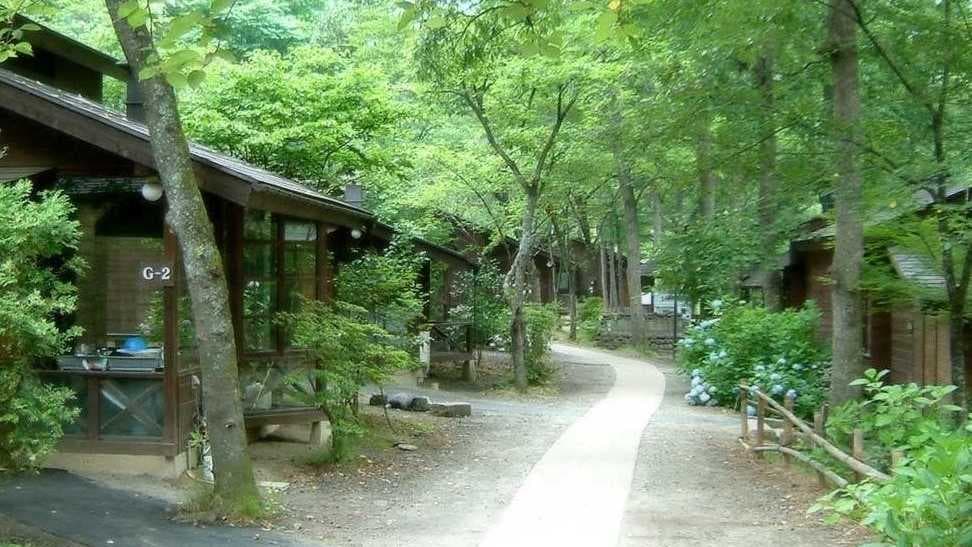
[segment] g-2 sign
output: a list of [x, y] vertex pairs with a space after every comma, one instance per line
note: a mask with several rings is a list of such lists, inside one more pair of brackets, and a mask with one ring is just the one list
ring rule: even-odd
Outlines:
[[140, 283], [152, 286], [161, 286], [163, 287], [174, 286], [175, 282], [174, 268], [171, 263], [158, 262], [152, 263], [143, 263], [139, 264], [138, 273], [138, 279]]

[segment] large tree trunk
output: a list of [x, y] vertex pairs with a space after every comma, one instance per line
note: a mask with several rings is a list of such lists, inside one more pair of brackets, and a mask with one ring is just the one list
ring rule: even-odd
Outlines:
[[610, 281], [609, 288], [609, 307], [612, 312], [618, 311], [620, 301], [618, 279], [618, 270], [617, 272], [618, 263], [614, 243], [608, 244], [608, 251], [607, 255], [608, 261], [608, 273]]
[[863, 227], [861, 217], [861, 181], [857, 165], [858, 120], [859, 116], [857, 30], [852, 0], [831, 0], [829, 19], [830, 57], [834, 88], [834, 123], [837, 149], [835, 191], [836, 227], [834, 257], [832, 267], [833, 286], [832, 293], [833, 310], [832, 365], [830, 399], [833, 404], [839, 404], [858, 396], [861, 392], [847, 384], [864, 374], [865, 365], [862, 354], [862, 308], [859, 284], [863, 254]]
[[610, 278], [609, 273], [607, 253], [602, 224], [602, 229], [599, 229], [598, 238], [600, 265], [600, 292], [603, 302], [604, 310], [610, 310]]
[[759, 157], [760, 169], [758, 214], [764, 237], [764, 248], [767, 254], [763, 262], [763, 285], [766, 308], [775, 311], [781, 309], [781, 279], [776, 267], [776, 249], [778, 242], [777, 215], [778, 209], [777, 182], [777, 143], [775, 119], [775, 99], [773, 85], [774, 78], [773, 61], [769, 53], [766, 53], [757, 60], [754, 71], [756, 82], [761, 98], [760, 114], [762, 130], [765, 135], [759, 146]]
[[[178, 239], [185, 268], [202, 368], [202, 397], [214, 463], [215, 493], [225, 510], [236, 511], [243, 505], [259, 498], [247, 449], [243, 413], [238, 383], [237, 354], [225, 274], [211, 224], [194, 173], [187, 141], [183, 132], [174, 91], [161, 75], [139, 81], [154, 159], [165, 193], [168, 205], [166, 220]], [[106, 0], [116, 33], [134, 73], [138, 74], [147, 63], [146, 59], [156, 51], [147, 27], [132, 28], [125, 19], [118, 16], [118, 9], [124, 0]]]
[[661, 192], [654, 188], [651, 193], [652, 221], [652, 242], [656, 250], [660, 247], [664, 225], [664, 219], [662, 207]]
[[712, 136], [708, 116], [705, 116], [696, 141], [696, 164], [699, 180], [699, 216], [704, 220], [711, 219], [714, 215], [715, 211], [716, 177], [712, 165], [711, 151], [712, 147]]
[[525, 206], [521, 220], [521, 234], [517, 253], [512, 266], [512, 284], [511, 307], [512, 316], [511, 329], [511, 353], [515, 385], [518, 390], [523, 391], [527, 390], [528, 380], [525, 358], [526, 339], [524, 306], [526, 298], [527, 284], [526, 272], [528, 264], [532, 261], [533, 240], [536, 211], [539, 200], [539, 188], [533, 187], [526, 190], [526, 199]]
[[628, 258], [626, 272], [626, 277], [628, 292], [628, 308], [630, 317], [631, 335], [631, 343], [637, 347], [645, 344], [645, 337], [641, 299], [640, 234], [638, 215], [638, 204], [630, 177], [630, 173], [627, 165], [616, 150], [615, 155], [622, 201], [625, 227], [625, 237]]

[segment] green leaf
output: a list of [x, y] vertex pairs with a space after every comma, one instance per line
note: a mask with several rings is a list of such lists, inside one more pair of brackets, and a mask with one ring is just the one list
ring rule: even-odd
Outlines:
[[135, 12], [140, 7], [138, 0], [128, 0], [119, 5], [117, 14], [119, 18], [123, 19], [127, 18]]
[[869, 380], [863, 378], [859, 378], [859, 379], [854, 380], [847, 385], [852, 386], [856, 386], [865, 385], [869, 383]]
[[606, 41], [612, 35], [614, 26], [617, 21], [617, 13], [610, 10], [605, 10], [598, 17], [595, 24], [595, 39], [601, 42]]
[[198, 87], [205, 79], [206, 75], [205, 70], [197, 69], [190, 72], [187, 76], [187, 80], [188, 84], [192, 87]]
[[233, 4], [234, 0], [212, 0], [210, 11], [213, 13], [220, 13], [230, 8]]
[[415, 19], [417, 15], [417, 9], [413, 4], [412, 6], [404, 10], [400, 19], [397, 26], [398, 31], [402, 31], [412, 23]]
[[448, 20], [444, 16], [440, 14], [436, 14], [429, 18], [425, 23], [426, 27], [433, 30], [445, 27], [448, 23]]
[[33, 53], [32, 47], [30, 43], [26, 42], [19, 42], [12, 45], [13, 49], [18, 53], [30, 55]]
[[160, 73], [160, 67], [154, 64], [143, 67], [139, 72], [138, 75], [139, 80], [146, 80], [152, 78], [156, 76]]
[[166, 79], [172, 87], [178, 90], [185, 88], [188, 84], [188, 79], [182, 73], [178, 72], [171, 72], [165, 74]]
[[195, 12], [190, 13], [179, 16], [172, 20], [166, 32], [160, 42], [164, 46], [174, 44], [178, 39], [198, 26], [202, 19], [202, 14]]
[[124, 19], [126, 20], [132, 28], [138, 28], [143, 26], [148, 22], [149, 13], [146, 9], [139, 7]]

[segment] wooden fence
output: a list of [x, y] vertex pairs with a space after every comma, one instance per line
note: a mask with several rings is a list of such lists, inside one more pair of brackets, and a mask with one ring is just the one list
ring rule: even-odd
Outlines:
[[[756, 429], [754, 436], [750, 434], [750, 426], [747, 408], [749, 404], [749, 386], [743, 382], [740, 386], [741, 432], [740, 441], [746, 449], [754, 453], [759, 457], [765, 452], [774, 452], [782, 454], [786, 466], [790, 466], [793, 459], [799, 460], [816, 470], [821, 485], [826, 487], [826, 480], [838, 487], [843, 487], [849, 484], [847, 480], [807, 454], [794, 448], [794, 442], [800, 434], [811, 447], [820, 448], [842, 465], [851, 470], [858, 481], [866, 478], [878, 482], [890, 481], [890, 476], [872, 467], [863, 461], [864, 453], [863, 430], [855, 429], [852, 436], [852, 455], [845, 453], [826, 438], [825, 427], [827, 411], [825, 406], [815, 413], [814, 423], [812, 427], [793, 413], [795, 399], [790, 396], [785, 397], [783, 405], [760, 391], [755, 391], [756, 403]], [[766, 421], [768, 413], [772, 413], [782, 418], [782, 432], [777, 444], [766, 443]], [[892, 455], [893, 461], [901, 457], [901, 453], [896, 451]]]

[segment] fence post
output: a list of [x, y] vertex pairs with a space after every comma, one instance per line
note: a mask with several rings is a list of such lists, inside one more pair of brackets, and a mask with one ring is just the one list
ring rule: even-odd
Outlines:
[[740, 389], [740, 399], [741, 421], [741, 437], [744, 441], [748, 441], [749, 432], [748, 411], [748, 382], [744, 380], [741, 382]]
[[[766, 400], [757, 393], [757, 425], [755, 446], [764, 446], [765, 421], [766, 407]], [[762, 458], [762, 452], [757, 452], [756, 454], [758, 458]]]
[[[789, 419], [784, 417], [781, 444], [783, 446], [790, 446], [793, 441], [793, 424]], [[787, 394], [784, 399], [784, 408], [793, 413], [795, 404], [794, 396]], [[792, 457], [788, 454], [783, 453], [785, 467], [790, 468]]]
[[[859, 461], [864, 461], [864, 441], [863, 430], [859, 428], [853, 429], [852, 442], [852, 456]], [[855, 472], [856, 481], [860, 482], [865, 477], [859, 473]]]
[[[814, 432], [821, 437], [825, 437], [825, 405], [821, 409], [814, 413]], [[818, 482], [821, 487], [827, 487], [826, 479], [823, 473], [818, 471], [817, 474]], [[817, 443], [812, 443], [816, 448]]]

